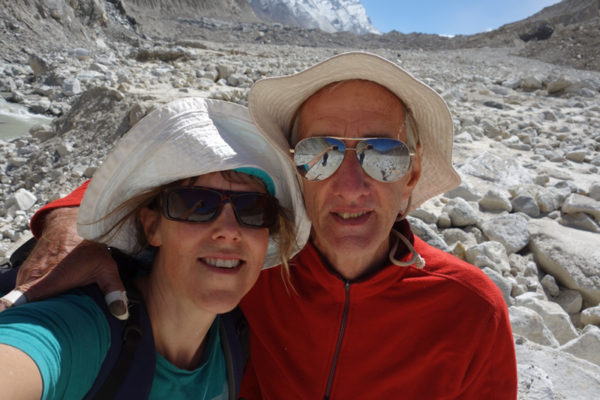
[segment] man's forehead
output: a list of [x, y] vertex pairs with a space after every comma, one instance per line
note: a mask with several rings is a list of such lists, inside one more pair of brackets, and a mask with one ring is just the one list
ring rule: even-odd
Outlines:
[[[405, 105], [399, 98], [387, 88], [373, 81], [358, 79], [353, 79], [333, 82], [322, 87], [306, 99], [294, 114], [290, 124], [290, 145], [294, 146], [301, 137], [326, 134], [327, 129], [318, 127], [318, 125], [336, 124], [341, 125], [360, 119], [360, 130], [364, 135], [381, 136], [396, 135], [403, 124]], [[319, 132], [306, 133], [306, 123], [312, 124]], [[355, 111], [349, 113], [339, 113], [344, 107]], [[369, 118], [362, 116], [371, 113]], [[392, 126], [384, 127], [391, 122]]]
[[355, 88], [358, 90], [362, 89], [375, 90], [381, 91], [382, 93], [385, 92], [391, 96], [396, 99], [403, 105], [404, 105], [403, 101], [396, 95], [384, 86], [378, 83], [372, 81], [360, 79], [352, 79], [348, 80], [343, 80], [331, 83], [326, 85], [318, 90], [310, 96], [308, 98], [305, 102], [306, 103], [312, 98], [334, 92], [334, 91], [350, 87]]

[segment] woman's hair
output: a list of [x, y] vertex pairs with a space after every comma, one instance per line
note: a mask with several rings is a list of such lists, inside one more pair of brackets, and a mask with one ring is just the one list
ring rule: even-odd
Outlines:
[[[140, 218], [140, 213], [142, 209], [147, 207], [160, 212], [160, 195], [166, 188], [177, 186], [191, 186], [197, 177], [192, 177], [173, 182], [150, 189], [127, 200], [101, 219], [107, 218], [115, 214], [119, 215], [123, 214], [104, 234], [99, 237], [98, 241], [108, 241], [119, 232], [130, 218], [135, 218], [136, 237], [138, 252], [149, 246]], [[291, 255], [296, 239], [294, 218], [291, 212], [279, 204], [277, 210], [277, 217], [275, 225], [269, 228], [269, 234], [279, 245], [281, 261], [281, 274], [286, 285], [290, 283], [290, 274], [288, 261]], [[267, 191], [265, 183], [260, 179], [254, 176], [232, 170], [219, 171], [228, 182], [248, 184]]]

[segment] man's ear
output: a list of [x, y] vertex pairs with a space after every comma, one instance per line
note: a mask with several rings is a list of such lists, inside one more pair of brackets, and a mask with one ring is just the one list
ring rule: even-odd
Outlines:
[[160, 234], [160, 230], [158, 229], [161, 218], [161, 215], [159, 211], [145, 207], [140, 210], [139, 217], [147, 242], [154, 247], [158, 247], [162, 244], [162, 240]]
[[413, 188], [415, 187], [421, 175], [422, 168], [421, 165], [422, 145], [423, 144], [419, 143], [415, 151], [415, 155], [412, 162], [409, 174], [410, 174], [410, 178], [407, 184], [408, 187]]

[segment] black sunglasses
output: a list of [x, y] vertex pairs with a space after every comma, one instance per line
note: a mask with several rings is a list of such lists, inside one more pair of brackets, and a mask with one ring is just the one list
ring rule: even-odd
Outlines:
[[241, 226], [253, 228], [269, 228], [275, 225], [277, 219], [278, 201], [275, 197], [265, 193], [232, 191], [194, 186], [166, 188], [161, 194], [162, 210], [164, 216], [168, 219], [183, 222], [211, 222], [219, 216], [224, 206], [227, 202], [231, 203], [237, 221]]

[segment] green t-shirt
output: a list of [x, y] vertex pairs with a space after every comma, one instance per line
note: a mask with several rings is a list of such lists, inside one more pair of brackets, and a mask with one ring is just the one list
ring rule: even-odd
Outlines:
[[[82, 398], [89, 391], [95, 380], [110, 345], [110, 329], [104, 313], [91, 298], [82, 293], [75, 293], [61, 296], [40, 302], [27, 304], [0, 312], [0, 342], [17, 348], [29, 355], [37, 365], [43, 379], [43, 392], [42, 399], [71, 399]], [[226, 364], [221, 345], [217, 318], [209, 331], [206, 349], [200, 366], [192, 371], [182, 370], [171, 364], [156, 352], [156, 368], [150, 398], [175, 400], [192, 398], [211, 400], [228, 399], [228, 391]]]

